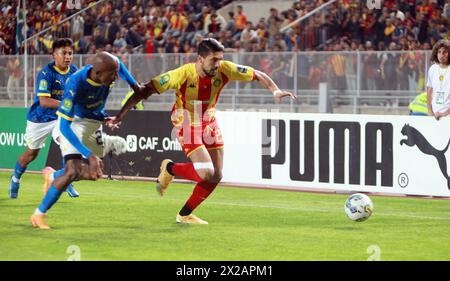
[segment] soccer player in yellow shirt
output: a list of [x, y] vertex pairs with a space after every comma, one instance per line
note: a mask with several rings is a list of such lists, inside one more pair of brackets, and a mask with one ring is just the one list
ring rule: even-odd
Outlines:
[[176, 100], [172, 110], [172, 121], [178, 140], [191, 163], [175, 163], [168, 159], [163, 160], [161, 166], [161, 172], [158, 178], [157, 189], [162, 197], [175, 176], [197, 182], [192, 194], [175, 218], [178, 223], [209, 224], [191, 213], [211, 194], [222, 178], [224, 147], [222, 136], [215, 118], [215, 107], [221, 91], [228, 82], [235, 81], [257, 81], [273, 93], [275, 101], [279, 102], [284, 97], [297, 98], [294, 94], [279, 89], [270, 77], [263, 72], [254, 69], [248, 66], [237, 65], [223, 59], [224, 53], [224, 48], [222, 44], [213, 38], [206, 38], [199, 44], [197, 61], [159, 75], [155, 77], [145, 85], [146, 89], [140, 94], [135, 94], [129, 98], [116, 117], [110, 119], [110, 127], [118, 126], [126, 113], [137, 103], [154, 93], [161, 94], [170, 89], [176, 90]]

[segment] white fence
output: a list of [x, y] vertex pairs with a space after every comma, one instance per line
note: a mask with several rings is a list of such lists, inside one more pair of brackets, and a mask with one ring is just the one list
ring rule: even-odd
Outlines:
[[[356, 113], [405, 114], [410, 100], [425, 88], [426, 75], [429, 64], [430, 52], [416, 51], [373, 52], [296, 52], [274, 53], [227, 53], [224, 58], [240, 64], [248, 65], [268, 73], [281, 88], [297, 93], [299, 99], [294, 102], [287, 100], [278, 105], [274, 104], [273, 97], [256, 82], [248, 83], [233, 82], [224, 88], [219, 103], [219, 109], [231, 109], [235, 110], [252, 108], [257, 109], [265, 108], [270, 109], [275, 108], [289, 112], [318, 112], [318, 90], [320, 81], [328, 84], [333, 112]], [[22, 56], [0, 56], [0, 106], [23, 106], [31, 104], [34, 98], [34, 86], [37, 73], [51, 60], [50, 56], [37, 56], [28, 56], [28, 69], [24, 69], [24, 60]], [[196, 54], [133, 54], [120, 57], [138, 81], [144, 82], [156, 75], [195, 60]], [[115, 87], [107, 105], [109, 109], [120, 107], [120, 101], [129, 89], [124, 81], [119, 81]], [[146, 108], [170, 109], [175, 96], [168, 94], [150, 98], [146, 104]], [[75, 55], [73, 63], [79, 67], [85, 64], [88, 55]], [[28, 94], [24, 90], [25, 70], [28, 76]]]

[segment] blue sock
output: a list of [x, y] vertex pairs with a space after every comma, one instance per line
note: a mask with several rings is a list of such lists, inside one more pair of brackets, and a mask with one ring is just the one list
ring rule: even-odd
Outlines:
[[42, 202], [39, 207], [39, 211], [43, 212], [41, 213], [46, 213], [58, 200], [63, 192], [60, 191], [52, 184], [49, 189], [47, 193], [43, 199]]
[[15, 178], [19, 180], [21, 177], [24, 172], [25, 174], [25, 172], [27, 168], [27, 166], [23, 167], [17, 162], [16, 161], [15, 168], [13, 174]]
[[65, 168], [64, 168], [62, 169], [61, 169], [57, 171], [55, 171], [53, 175], [54, 179], [55, 179], [60, 176], [64, 174], [65, 172]]

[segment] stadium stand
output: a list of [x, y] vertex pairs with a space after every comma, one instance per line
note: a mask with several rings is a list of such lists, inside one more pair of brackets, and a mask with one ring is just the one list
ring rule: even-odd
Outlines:
[[[395, 107], [406, 106], [411, 98], [424, 89], [425, 74], [429, 61], [428, 55], [434, 43], [441, 38], [449, 38], [450, 17], [450, 0], [384, 0], [381, 9], [369, 10], [366, 6], [366, 1], [352, 0], [339, 0], [301, 23], [281, 33], [280, 29], [327, 2], [309, 0], [293, 1], [290, 9], [279, 11], [275, 6], [258, 21], [252, 22], [247, 19], [244, 2], [224, 0], [220, 1], [158, 0], [150, 1], [136, 0], [120, 1], [106, 0], [62, 24], [54, 25], [78, 11], [66, 8], [65, 1], [27, 0], [27, 38], [49, 27], [53, 28], [28, 43], [28, 55], [48, 55], [53, 39], [60, 37], [70, 37], [74, 40], [77, 56], [74, 61], [82, 64], [84, 56], [103, 50], [117, 54], [136, 72], [137, 78], [145, 80], [156, 73], [155, 68], [161, 70], [172, 68], [195, 59], [196, 46], [204, 36], [217, 38], [225, 45], [228, 59], [262, 69], [273, 76], [282, 87], [295, 90], [305, 98], [300, 101], [312, 105], [317, 104], [317, 90], [320, 82], [328, 82], [336, 105], [353, 105], [351, 112], [361, 112], [355, 106]], [[20, 50], [16, 47], [17, 1], [1, 0], [0, 9], [0, 55], [23, 53], [23, 46]], [[233, 84], [222, 94], [222, 101], [228, 105], [244, 104], [264, 106], [272, 101], [268, 97], [257, 94], [258, 85], [247, 85], [243, 88]], [[0, 61], [0, 88], [10, 88], [23, 77], [23, 68], [18, 66], [23, 63], [20, 58], [9, 57]], [[38, 58], [34, 64], [35, 72], [48, 57]], [[228, 13], [220, 13], [220, 9], [232, 3], [234, 8]], [[82, 7], [88, 7], [96, 2], [91, 0], [81, 0]], [[11, 91], [2, 90], [0, 100], [7, 97]], [[33, 88], [33, 76], [31, 72], [28, 85]], [[22, 89], [16, 87], [16, 96], [20, 97]], [[231, 95], [232, 89], [239, 91], [239, 96]], [[121, 104], [119, 95], [115, 104]], [[293, 110], [291, 103], [287, 108]]]
[[[94, 53], [99, 49], [120, 53], [183, 53], [193, 51], [201, 37], [212, 35], [223, 42], [230, 51], [243, 49], [247, 52], [329, 50], [335, 50], [338, 43], [348, 50], [366, 50], [366, 42], [370, 41], [376, 50], [385, 50], [394, 41], [397, 50], [428, 49], [438, 40], [449, 36], [450, 20], [450, 5], [444, 0], [385, 0], [381, 10], [368, 10], [364, 1], [352, 0], [341, 0], [331, 5], [326, 14], [317, 17], [307, 25], [298, 25], [282, 35], [278, 30], [326, 2], [308, 0], [294, 1], [290, 10], [278, 11], [274, 6], [269, 15], [263, 15], [259, 21], [253, 23], [246, 20], [245, 11], [234, 11], [225, 18], [216, 11], [232, 1], [228, 0], [222, 1], [153, 1], [130, 0], [126, 1], [107, 1], [50, 30], [29, 46], [29, 54], [47, 54], [55, 37], [73, 37], [77, 45], [77, 53], [82, 54]], [[27, 17], [28, 37], [77, 12], [73, 9], [67, 9], [65, 1], [27, 0], [28, 13]], [[15, 42], [16, 28], [16, 0], [2, 0], [0, 22], [0, 54], [15, 54], [17, 50]], [[83, 7], [96, 2], [81, 0]]]

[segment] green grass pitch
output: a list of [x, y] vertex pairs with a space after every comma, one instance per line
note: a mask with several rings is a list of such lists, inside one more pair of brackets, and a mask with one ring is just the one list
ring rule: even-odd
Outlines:
[[152, 182], [111, 181], [103, 180], [96, 182], [82, 181], [74, 184], [82, 196], [73, 200], [64, 193], [60, 200], [50, 211], [47, 218], [52, 230], [40, 230], [30, 227], [29, 218], [42, 199], [42, 176], [27, 174], [23, 176], [18, 200], [10, 200], [7, 195], [9, 173], [0, 172], [0, 260], [66, 260], [71, 258], [73, 246], [78, 247], [80, 260], [235, 260], [255, 260], [264, 261], [287, 260], [349, 260], [364, 261], [370, 259], [391, 260], [450, 260], [450, 201], [412, 198], [392, 198], [371, 196], [375, 208], [373, 216], [367, 221], [360, 223], [350, 221], [344, 213], [343, 206], [347, 195], [316, 194], [282, 191], [219, 187], [194, 213], [211, 224], [204, 226], [180, 225], [175, 222], [175, 216], [191, 193], [193, 184], [172, 184], [164, 198], [159, 197]]

